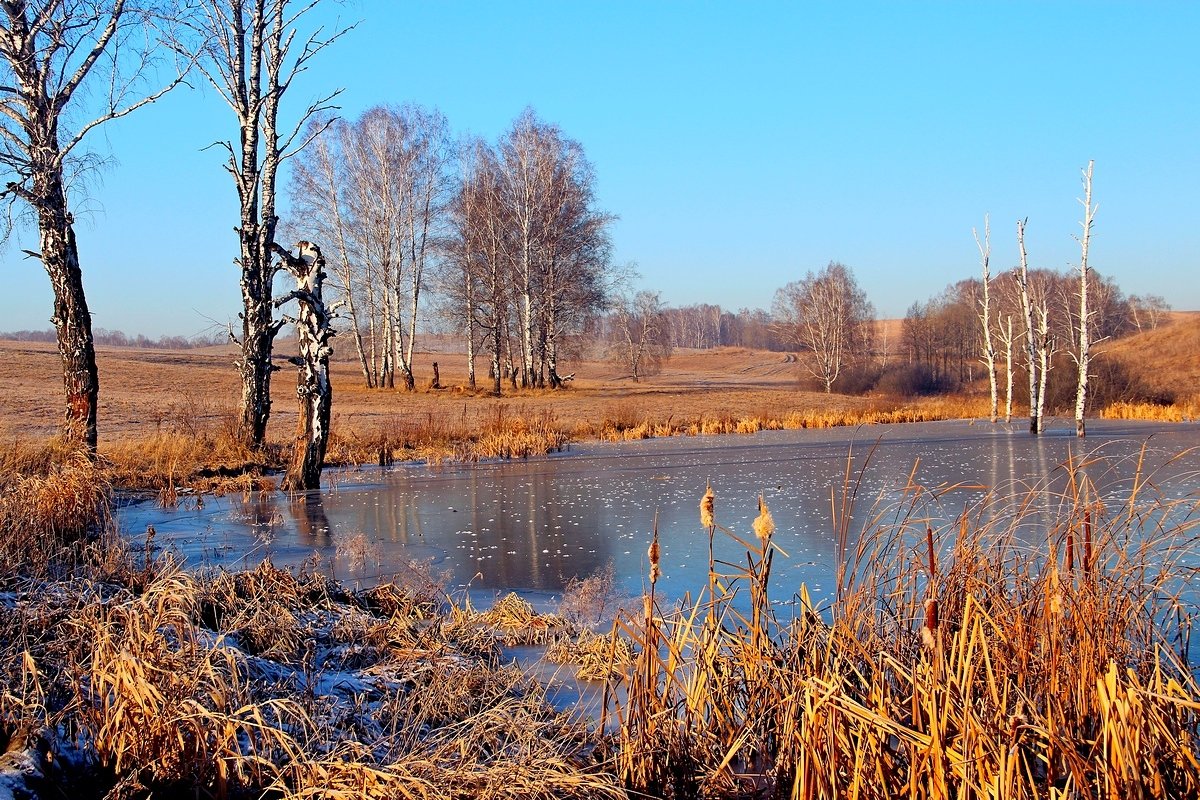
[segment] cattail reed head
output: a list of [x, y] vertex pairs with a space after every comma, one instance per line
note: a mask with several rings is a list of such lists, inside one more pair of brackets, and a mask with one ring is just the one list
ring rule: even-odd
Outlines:
[[1058, 571], [1056, 566], [1051, 568], [1047, 583], [1047, 588], [1048, 594], [1046, 603], [1049, 614], [1053, 616], [1062, 616], [1063, 596], [1061, 582]]
[[758, 498], [759, 514], [753, 523], [753, 529], [761, 544], [765, 547], [769, 541], [775, 529], [773, 518], [768, 508], [762, 495]]
[[653, 538], [648, 550], [648, 556], [650, 564], [649, 575], [649, 580], [652, 585], [656, 582], [661, 573], [660, 568], [660, 549], [657, 530], [655, 530]]
[[710, 484], [706, 484], [706, 491], [702, 499], [700, 506], [700, 515], [702, 526], [707, 528], [711, 528], [715, 526], [714, 513], [714, 494]]
[[928, 650], [932, 650], [935, 644], [939, 622], [938, 615], [938, 602], [936, 598], [930, 597], [924, 602], [924, 621], [921, 630], [921, 638], [923, 646]]

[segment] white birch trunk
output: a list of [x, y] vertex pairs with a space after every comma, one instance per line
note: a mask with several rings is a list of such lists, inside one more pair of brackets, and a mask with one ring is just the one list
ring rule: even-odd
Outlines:
[[1038, 369], [1038, 341], [1035, 335], [1033, 305], [1030, 297], [1028, 281], [1028, 262], [1024, 236], [1027, 219], [1017, 221], [1017, 235], [1020, 258], [1019, 270], [1016, 274], [1025, 326], [1025, 353], [1027, 362], [1028, 376], [1030, 420], [1030, 433], [1036, 435], [1040, 433], [1040, 409]]
[[1076, 357], [1078, 373], [1075, 409], [1076, 435], [1083, 438], [1086, 434], [1085, 419], [1085, 411], [1090, 359], [1088, 285], [1089, 266], [1088, 262], [1090, 235], [1096, 210], [1092, 203], [1092, 182], [1094, 161], [1090, 161], [1083, 175], [1085, 197], [1081, 202], [1084, 207], [1084, 218], [1081, 224], [1082, 233], [1079, 239], [1081, 247], [1079, 309], [1078, 351]]
[[979, 317], [982, 326], [984, 349], [984, 362], [988, 370], [990, 397], [990, 422], [995, 423], [998, 417], [998, 391], [996, 369], [996, 353], [991, 333], [990, 298], [990, 222], [985, 215], [985, 235], [981, 243], [976, 230], [972, 231], [981, 256], [982, 278], [982, 295]]

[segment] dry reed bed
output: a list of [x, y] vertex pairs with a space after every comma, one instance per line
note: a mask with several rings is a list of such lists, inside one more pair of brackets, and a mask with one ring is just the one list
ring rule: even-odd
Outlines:
[[943, 530], [930, 527], [921, 510], [928, 496], [912, 485], [901, 503], [873, 509], [854, 520], [854, 490], [848, 469], [836, 522], [844, 565], [833, 604], [818, 610], [802, 587], [796, 617], [780, 620], [767, 592], [776, 551], [769, 511], [760, 501], [760, 516], [743, 539], [717, 525], [711, 493], [701, 503], [701, 523], [709, 535], [731, 535], [747, 547], [747, 561], [739, 565], [711, 561], [709, 584], [694, 602], [664, 611], [653, 592], [658, 553], [657, 538], [650, 551], [651, 590], [642, 613], [622, 625], [638, 647], [626, 699], [618, 703], [610, 756], [626, 787], [653, 797], [932, 798], [1183, 798], [1200, 794], [1200, 687], [1185, 652], [1195, 609], [1195, 536], [1200, 500], [1193, 486], [1182, 501], [1159, 493], [1153, 476], [1132, 465], [1124, 504], [1103, 501], [1085, 475], [1096, 464], [1067, 464], [1067, 489], [1036, 487], [1018, 495], [990, 495]]
[[[500, 665], [498, 620], [463, 608], [441, 613], [446, 601], [436, 581], [418, 578], [353, 594], [309, 567], [293, 574], [264, 563], [247, 572], [188, 573], [168, 558], [130, 550], [107, 527], [104, 506], [89, 504], [105, 492], [101, 477], [85, 459], [52, 468], [38, 479], [4, 475], [0, 522], [6, 541], [38, 548], [6, 547], [0, 586], [0, 752], [0, 784], [12, 785], [18, 761], [32, 777], [17, 787], [76, 796], [143, 797], [182, 794], [219, 797], [430, 798], [623, 797], [615, 778], [596, 768], [591, 757], [597, 734], [548, 705], [541, 687], [514, 667]], [[550, 629], [552, 624], [529, 612], [525, 625]], [[87, 502], [58, 509], [52, 498]], [[86, 479], [93, 492], [78, 490]]]
[[[85, 460], [69, 458], [36, 479], [3, 475], [0, 526], [9, 539], [0, 586], [0, 746], [35, 760], [68, 795], [100, 783], [114, 798], [197, 791], [203, 796], [321, 797], [1014, 798], [1189, 797], [1200, 793], [1200, 687], [1185, 654], [1193, 616], [1198, 496], [1193, 486], [1182, 497], [1132, 463], [1121, 502], [1088, 481], [1098, 464], [1068, 463], [1066, 485], [988, 496], [948, 526], [931, 528], [927, 493], [910, 484], [899, 503], [862, 509], [848, 466], [834, 523], [844, 565], [833, 605], [818, 608], [801, 588], [795, 615], [782, 619], [771, 596], [771, 565], [779, 553], [767, 507], [744, 535], [720, 527], [720, 503], [710, 494], [701, 500], [700, 522], [708, 537], [732, 535], [747, 549], [744, 564], [710, 560], [709, 579], [696, 598], [675, 608], [654, 593], [659, 547], [651, 546], [651, 594], [607, 636], [571, 635], [573, 623], [612, 591], [601, 578], [555, 616], [538, 615], [516, 597], [483, 612], [444, 605], [433, 580], [418, 580], [352, 593], [310, 568], [291, 574], [266, 564], [242, 573], [195, 574], [114, 541], [105, 524], [103, 477]], [[609, 717], [595, 730], [551, 710], [539, 685], [498, 659], [502, 641], [536, 641], [610, 682]]]

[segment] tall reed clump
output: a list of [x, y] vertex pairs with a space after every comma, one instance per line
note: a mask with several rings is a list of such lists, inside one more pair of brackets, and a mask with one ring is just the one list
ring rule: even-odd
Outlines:
[[54, 442], [44, 448], [18, 444], [7, 450], [0, 473], [0, 565], [9, 576], [16, 573], [46, 575], [51, 571], [68, 569], [78, 559], [78, 550], [89, 536], [103, 536], [109, 529], [108, 483], [103, 473], [82, 450], [64, 450]]
[[820, 609], [801, 586], [792, 620], [780, 621], [768, 596], [775, 535], [764, 503], [751, 536], [742, 538], [716, 524], [711, 495], [701, 502], [702, 524], [710, 534], [730, 535], [747, 550], [744, 565], [714, 562], [710, 582], [698, 599], [663, 614], [651, 589], [644, 614], [621, 625], [638, 647], [624, 699], [616, 695], [610, 762], [630, 790], [656, 797], [929, 798], [1181, 798], [1200, 794], [1200, 686], [1187, 654], [1196, 599], [1193, 585], [1199, 498], [1172, 499], [1135, 463], [1118, 502], [1088, 479], [1100, 465], [1086, 459], [1063, 465], [1063, 481], [1013, 493], [993, 493], [962, 512], [951, 524], [939, 524], [923, 511], [930, 496], [911, 484], [899, 503], [874, 506], [862, 521], [853, 519], [854, 488], [848, 471], [834, 523], [844, 564], [833, 601]]
[[1200, 396], [1196, 394], [1167, 403], [1131, 402], [1121, 401], [1115, 402], [1107, 406], [1101, 411], [1100, 416], [1105, 419], [1142, 420], [1173, 422], [1195, 421], [1200, 418]]

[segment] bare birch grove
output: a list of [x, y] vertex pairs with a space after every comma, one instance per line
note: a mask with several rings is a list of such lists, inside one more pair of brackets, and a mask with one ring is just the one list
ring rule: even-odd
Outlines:
[[88, 167], [89, 157], [82, 146], [93, 130], [153, 102], [181, 82], [189, 64], [184, 63], [164, 82], [156, 82], [155, 63], [159, 31], [176, 18], [170, 6], [116, 0], [5, 0], [0, 3], [0, 164], [6, 180], [0, 195], [8, 206], [10, 232], [14, 209], [31, 217], [39, 235], [39, 250], [25, 253], [41, 262], [50, 279], [54, 297], [52, 318], [61, 359], [65, 397], [64, 438], [82, 443], [93, 456], [96, 450], [99, 386], [90, 313], [86, 299], [68, 186], [70, 175]]
[[606, 303], [610, 249], [608, 228], [612, 218], [595, 207], [592, 169], [579, 145], [526, 110], [494, 148], [481, 141], [472, 143], [461, 183], [451, 207], [452, 233], [446, 247], [449, 268], [440, 282], [452, 302], [448, 313], [469, 340], [468, 351], [473, 356], [476, 336], [490, 354], [493, 392], [500, 393], [502, 374], [514, 385], [559, 388], [568, 378], [559, 372], [565, 346]]
[[354, 122], [315, 120], [309, 126], [314, 143], [296, 159], [289, 184], [293, 215], [289, 229], [321, 231], [330, 236], [333, 286], [346, 301], [359, 362], [367, 387], [395, 387], [398, 379], [407, 390], [415, 389], [413, 356], [418, 335], [422, 292], [426, 289], [428, 271], [443, 254], [437, 242], [444, 237], [450, 188], [451, 155], [447, 121], [439, 112], [408, 105], [399, 108], [380, 106], [368, 110]]

